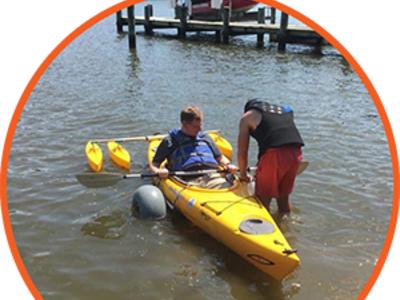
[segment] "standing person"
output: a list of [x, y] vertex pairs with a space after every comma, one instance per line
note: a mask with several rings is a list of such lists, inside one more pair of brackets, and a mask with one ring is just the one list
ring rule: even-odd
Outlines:
[[269, 211], [271, 199], [276, 197], [279, 212], [283, 214], [290, 212], [291, 208], [289, 196], [293, 188], [295, 179], [302, 157], [301, 147], [305, 145], [295, 125], [293, 118], [293, 112], [290, 106], [283, 106], [273, 105], [258, 99], [252, 99], [245, 104], [244, 113], [241, 118], [239, 127], [238, 146], [238, 164], [240, 171], [240, 180], [249, 182], [250, 178], [247, 173], [248, 159], [249, 137], [251, 136], [257, 141], [259, 150], [257, 168], [255, 179], [255, 194], [261, 201]]
[[[181, 128], [170, 130], [168, 136], [164, 138], [160, 144], [152, 161], [149, 166], [152, 172], [159, 174], [160, 178], [167, 178], [169, 175], [169, 171], [186, 171], [210, 169], [217, 169], [221, 166], [231, 173], [237, 172], [237, 167], [230, 164], [230, 161], [222, 154], [213, 140], [208, 134], [202, 131], [203, 115], [202, 111], [196, 106], [189, 106], [182, 110], [180, 114]], [[192, 181], [204, 187], [212, 188], [227, 187], [227, 181], [219, 173], [202, 176]], [[166, 166], [160, 166], [166, 158], [168, 162]]]

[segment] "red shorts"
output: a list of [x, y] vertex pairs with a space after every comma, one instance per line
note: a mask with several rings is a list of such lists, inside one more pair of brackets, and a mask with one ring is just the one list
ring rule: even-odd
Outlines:
[[281, 147], [268, 149], [261, 157], [258, 163], [256, 174], [256, 183], [255, 194], [260, 197], [276, 198], [280, 196], [288, 195], [292, 192], [299, 165], [302, 159], [302, 154], [301, 147], [292, 145]]

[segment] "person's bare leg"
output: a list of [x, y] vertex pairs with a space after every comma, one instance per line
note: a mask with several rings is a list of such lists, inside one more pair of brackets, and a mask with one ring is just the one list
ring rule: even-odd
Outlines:
[[258, 197], [262, 203], [265, 208], [269, 211], [270, 211], [270, 207], [271, 199], [273, 198], [263, 197]]
[[279, 213], [283, 214], [290, 213], [291, 211], [291, 206], [289, 198], [289, 195], [283, 195], [277, 198], [277, 202]]

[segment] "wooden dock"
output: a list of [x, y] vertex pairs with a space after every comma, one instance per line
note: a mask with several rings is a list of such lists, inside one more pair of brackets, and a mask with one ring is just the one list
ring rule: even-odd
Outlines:
[[117, 14], [117, 23], [118, 31], [122, 32], [122, 26], [129, 26], [131, 35], [136, 31], [130, 27], [139, 25], [144, 26], [146, 34], [151, 35], [155, 29], [177, 29], [178, 37], [185, 38], [187, 32], [215, 32], [216, 41], [225, 43], [229, 43], [230, 36], [247, 35], [257, 35], [257, 47], [264, 47], [264, 35], [269, 34], [269, 42], [277, 42], [279, 50], [284, 50], [287, 43], [312, 45], [319, 48], [324, 41], [322, 37], [310, 28], [304, 25], [296, 25], [288, 24], [288, 15], [282, 13], [280, 24], [265, 23], [265, 12], [264, 8], [259, 8], [257, 21], [247, 22], [230, 21], [230, 12], [228, 8], [222, 10], [222, 21], [212, 21], [192, 20], [187, 17], [187, 8], [181, 6], [178, 18], [156, 17], [153, 16], [153, 9], [151, 5], [145, 6], [144, 16], [136, 16], [128, 11], [128, 17], [123, 17], [121, 13]]

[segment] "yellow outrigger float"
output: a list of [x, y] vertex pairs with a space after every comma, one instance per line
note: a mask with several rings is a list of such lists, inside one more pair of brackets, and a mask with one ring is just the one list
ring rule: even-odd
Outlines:
[[[218, 189], [206, 189], [191, 185], [176, 177], [170, 176], [169, 178], [160, 180], [158, 184], [170, 205], [178, 209], [187, 219], [235, 252], [259, 269], [280, 281], [293, 271], [300, 264], [300, 259], [288, 243], [270, 214], [256, 198], [249, 194], [247, 184], [243, 183], [236, 179], [230, 188]], [[156, 150], [162, 138], [149, 141], [148, 154], [148, 161], [152, 161]], [[230, 145], [227, 141], [218, 135], [212, 135], [218, 145]]]
[[129, 170], [130, 170], [131, 162], [131, 158], [129, 152], [120, 144], [114, 141], [111, 141], [107, 143], [107, 146], [110, 159], [118, 166], [124, 169]]
[[98, 144], [91, 141], [88, 141], [85, 147], [85, 151], [89, 167], [94, 172], [98, 172], [102, 170], [103, 166], [103, 154], [101, 149], [99, 145]]

